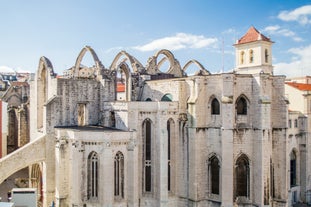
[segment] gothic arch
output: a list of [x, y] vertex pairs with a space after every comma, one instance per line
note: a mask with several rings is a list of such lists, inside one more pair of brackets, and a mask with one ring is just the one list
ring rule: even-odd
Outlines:
[[39, 59], [39, 65], [37, 73], [38, 75], [38, 79], [42, 77], [42, 73], [48, 73], [51, 77], [55, 77], [57, 75], [54, 72], [53, 66], [50, 60], [47, 58], [43, 56]]
[[42, 170], [41, 163], [34, 163], [30, 168], [30, 183], [32, 188], [36, 188], [37, 190], [37, 194], [38, 194], [37, 198], [39, 202], [42, 202], [43, 200], [43, 185], [42, 178], [43, 180], [42, 174]]
[[75, 78], [79, 77], [79, 73], [80, 67], [81, 62], [86, 52], [90, 52], [91, 56], [92, 55], [95, 65], [96, 69], [97, 70], [93, 72], [97, 72], [95, 73], [100, 74], [100, 70], [103, 68], [104, 68], [102, 64], [94, 50], [89, 46], [85, 46], [81, 51], [78, 56], [76, 60], [75, 66], [74, 67], [74, 71], [73, 73]]
[[[168, 60], [170, 64], [170, 66], [167, 72], [165, 73], [174, 75], [174, 77], [183, 77], [184, 75], [183, 71], [178, 61], [170, 51], [165, 49], [161, 49], [163, 50], [158, 51], [155, 55], [149, 58], [148, 63], [146, 67], [148, 75], [149, 74], [157, 74], [162, 72], [159, 70], [159, 66], [160, 66], [163, 64], [164, 60]], [[157, 59], [161, 54], [167, 57], [162, 59], [161, 59], [159, 63], [158, 64]]]
[[217, 153], [213, 152], [208, 155], [208, 159], [206, 160], [210, 160], [214, 157], [216, 157], [218, 159], [220, 166], [222, 162], [222, 159], [221, 158]]
[[118, 100], [118, 96], [117, 98], [118, 92], [118, 85], [120, 81], [118, 81], [118, 76], [120, 72], [121, 77], [124, 72], [125, 78], [124, 83], [121, 83], [125, 85], [124, 90], [125, 96], [123, 101], [129, 101], [131, 100], [132, 84], [131, 72], [129, 67], [127, 63], [124, 61], [123, 61], [119, 63], [119, 64], [116, 68], [113, 73], [114, 77], [115, 87], [116, 94], [115, 92], [116, 98], [114, 99]]
[[247, 115], [249, 110], [250, 102], [248, 98], [243, 94], [241, 94], [236, 100], [235, 104], [236, 108], [236, 111], [238, 115]]
[[56, 75], [54, 72], [53, 67], [51, 61], [47, 58], [43, 56], [44, 57], [41, 57], [39, 61], [39, 65], [37, 75], [37, 124], [37, 128], [39, 129], [43, 129], [43, 125], [44, 121], [43, 119], [44, 115], [44, 106], [46, 102], [48, 99], [48, 92], [49, 80], [56, 77]]
[[208, 103], [208, 108], [211, 110], [209, 110], [211, 114], [215, 114], [213, 115], [217, 114], [219, 115], [221, 111], [221, 103], [220, 99], [217, 98], [216, 95], [212, 94], [214, 95], [210, 96]]
[[244, 197], [249, 198], [250, 196], [250, 172], [251, 170], [250, 161], [247, 155], [241, 152], [235, 161], [235, 172], [234, 184], [235, 182], [234, 188], [234, 192], [235, 198], [240, 197]]
[[184, 66], [182, 70], [183, 70], [185, 73], [187, 69], [190, 65], [195, 64], [199, 69], [196, 73], [195, 71], [195, 75], [209, 75], [211, 74], [208, 70], [207, 71], [201, 63], [196, 60], [192, 59], [193, 60], [188, 61]]
[[119, 61], [122, 56], [126, 56], [125, 57], [121, 62], [126, 62], [128, 60], [130, 63], [132, 67], [134, 73], [140, 73], [144, 72], [144, 68], [142, 64], [134, 57], [125, 51], [122, 51], [118, 53], [114, 59], [110, 67], [110, 70], [113, 71], [117, 70], [118, 65], [120, 65]]

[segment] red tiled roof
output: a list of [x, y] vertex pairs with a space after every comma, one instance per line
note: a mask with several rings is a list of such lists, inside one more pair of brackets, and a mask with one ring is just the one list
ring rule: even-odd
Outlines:
[[311, 84], [298, 83], [292, 82], [286, 82], [286, 84], [295, 88], [302, 91], [311, 91]]
[[121, 83], [117, 83], [117, 92], [125, 92], [125, 84]]
[[242, 44], [246, 43], [253, 42], [261, 40], [265, 41], [272, 42], [269, 38], [260, 33], [257, 29], [252, 26], [253, 27], [250, 27], [246, 34], [243, 37], [238, 40], [237, 44]]

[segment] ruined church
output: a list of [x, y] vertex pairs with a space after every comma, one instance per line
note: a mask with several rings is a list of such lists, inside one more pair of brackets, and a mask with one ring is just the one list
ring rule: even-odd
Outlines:
[[[284, 93], [284, 76], [273, 75], [272, 56], [272, 41], [252, 27], [235, 44], [236, 68], [230, 72], [212, 74], [196, 60], [191, 60], [183, 67], [170, 51], [164, 49], [149, 58], [145, 66], [124, 50], [119, 52], [108, 69], [103, 65], [93, 49], [88, 46], [84, 47], [78, 56], [73, 67], [65, 71], [63, 76], [57, 76], [54, 72], [52, 63], [47, 57], [41, 57], [35, 79], [30, 82], [29, 132], [30, 142], [0, 160], [0, 182], [16, 171], [29, 166], [30, 186], [37, 188], [39, 206], [49, 207], [53, 201], [57, 207], [184, 207], [193, 206], [200, 207], [265, 206], [284, 207], [289, 205], [290, 173], [290, 157], [286, 150], [287, 118], [287, 100]], [[94, 60], [94, 66], [88, 67], [80, 64], [86, 52], [91, 54]], [[196, 66], [197, 72], [192, 75], [186, 74], [189, 66]], [[301, 180], [302, 196], [310, 186]], [[164, 73], [159, 69], [167, 61], [170, 67]]]

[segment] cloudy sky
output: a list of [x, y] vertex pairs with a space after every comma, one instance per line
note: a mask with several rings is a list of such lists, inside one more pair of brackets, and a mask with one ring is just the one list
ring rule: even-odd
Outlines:
[[[311, 2], [304, 0], [293, 0], [289, 1], [279, 0], [253, 0], [236, 0], [232, 1], [224, 0], [168, 0], [147, 1], [139, 0], [65, 0], [43, 1], [29, 0], [25, 1], [9, 0], [0, 0], [0, 65], [12, 68], [17, 71], [27, 71], [36, 72], [40, 56], [44, 56], [50, 59], [56, 72], [61, 74], [63, 70], [73, 66], [79, 53], [84, 46], [89, 45], [94, 49], [105, 67], [109, 67], [117, 53], [124, 50], [138, 59], [145, 66], [148, 58], [161, 49], [170, 49], [182, 66], [191, 59], [196, 59], [207, 69], [213, 73], [224, 71], [231, 71], [235, 66], [234, 49], [233, 44], [252, 26], [256, 27], [260, 32], [269, 37], [275, 42], [273, 46], [273, 64], [275, 68], [275, 74], [281, 74], [289, 77], [311, 75]], [[88, 53], [81, 63], [92, 66], [93, 61]]]

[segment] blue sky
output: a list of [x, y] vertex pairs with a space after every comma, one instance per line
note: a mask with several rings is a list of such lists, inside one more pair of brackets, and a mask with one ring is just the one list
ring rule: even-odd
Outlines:
[[[262, 0], [253, 1], [245, 0], [182, 0], [159, 0], [155, 1], [141, 0], [67, 0], [41, 1], [29, 0], [25, 1], [9, 0], [0, 0], [0, 66], [7, 66], [16, 70], [36, 72], [40, 56], [44, 56], [50, 59], [54, 67], [55, 72], [61, 74], [63, 70], [73, 66], [78, 55], [82, 48], [87, 45], [91, 46], [95, 51], [105, 67], [109, 67], [117, 53], [124, 50], [138, 59], [145, 66], [148, 58], [161, 49], [170, 49], [182, 66], [191, 59], [196, 59], [207, 69], [213, 73], [232, 70], [235, 66], [234, 47], [235, 41], [244, 35], [250, 26], [256, 27], [260, 32], [269, 37], [275, 42], [273, 46], [273, 64], [275, 68], [275, 74], [283, 74], [289, 77], [311, 75], [311, 1], [299, 0], [272, 0], [268, 1]], [[82, 62], [86, 65], [93, 65], [90, 55], [86, 55]]]

